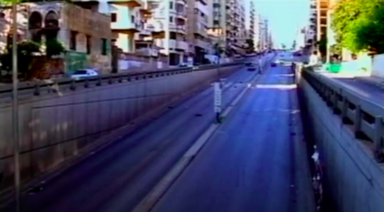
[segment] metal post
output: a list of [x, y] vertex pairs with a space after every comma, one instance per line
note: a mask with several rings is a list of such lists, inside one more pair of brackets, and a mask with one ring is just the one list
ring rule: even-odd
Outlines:
[[14, 155], [14, 175], [15, 197], [15, 202], [16, 212], [20, 212], [20, 175], [19, 152], [19, 142], [18, 115], [18, 78], [17, 55], [17, 0], [13, 0], [12, 8], [13, 22], [12, 48], [12, 52], [13, 62], [12, 60], [13, 74], [13, 102], [12, 106], [13, 108], [12, 112], [13, 126], [13, 133]]
[[164, 42], [167, 58], [167, 64], [169, 67], [170, 63], [170, 46], [169, 48], [170, 42], [170, 21], [168, 16], [170, 13], [170, 0], [166, 0], [165, 3], [165, 22], [165, 44]]

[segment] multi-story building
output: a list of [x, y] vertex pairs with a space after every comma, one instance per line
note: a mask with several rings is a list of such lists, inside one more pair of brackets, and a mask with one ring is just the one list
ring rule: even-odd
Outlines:
[[318, 41], [317, 36], [318, 32], [317, 23], [317, 17], [318, 13], [317, 8], [317, 0], [311, 0], [310, 7], [309, 25], [307, 26], [305, 34], [305, 38], [306, 46], [309, 47], [313, 47], [316, 43]]
[[[92, 67], [97, 69], [102, 73], [109, 73], [111, 69], [111, 40], [110, 17], [104, 14], [99, 13], [96, 9], [78, 6], [72, 3], [64, 2], [38, 2], [36, 3], [27, 3], [19, 4], [17, 37], [18, 41], [28, 40], [40, 43], [54, 39], [60, 41], [66, 51], [63, 55], [66, 66], [57, 68], [65, 72], [71, 72], [88, 67]], [[4, 47], [11, 44], [8, 38], [12, 38], [12, 29], [11, 7], [2, 11], [0, 18], [0, 29], [7, 37], [0, 36], [0, 47]]]
[[[317, 44], [319, 41], [327, 39], [329, 37], [330, 25], [330, 13], [333, 7], [337, 4], [339, 0], [311, 0], [310, 7], [310, 22], [306, 34], [306, 46], [314, 48], [315, 46], [319, 47]], [[327, 55], [322, 55], [325, 57]]]
[[263, 16], [259, 16], [259, 43], [260, 51], [264, 51], [268, 49], [268, 42], [269, 34], [268, 20], [263, 18], [261, 17]]
[[191, 56], [193, 56], [195, 62], [202, 63], [204, 59], [205, 54], [209, 52], [210, 50], [208, 34], [208, 16], [211, 16], [207, 0], [187, 0], [188, 7], [187, 10], [187, 41], [189, 45], [189, 51]]
[[257, 45], [259, 41], [259, 39], [258, 32], [259, 34], [258, 25], [258, 17], [256, 13], [256, 9], [253, 1], [248, 1], [245, 7], [248, 15], [246, 15], [246, 23], [247, 35], [247, 39], [249, 39], [253, 40], [254, 46], [254, 50], [257, 51], [258, 51], [258, 47]]
[[187, 0], [148, 0], [148, 6], [153, 16], [146, 22], [154, 27], [154, 32], [152, 36], [157, 47], [159, 47], [160, 53], [168, 56], [169, 64], [172, 65], [177, 65], [186, 61], [188, 57], [189, 51], [189, 45], [186, 38], [187, 7]]
[[217, 37], [216, 43], [217, 41], [222, 48], [224, 48], [227, 52], [236, 53], [244, 53], [246, 46], [245, 42], [246, 38], [245, 15], [245, 11], [243, 1], [239, 0], [208, 0], [208, 4], [212, 11], [212, 15], [208, 17], [209, 27], [214, 30]]

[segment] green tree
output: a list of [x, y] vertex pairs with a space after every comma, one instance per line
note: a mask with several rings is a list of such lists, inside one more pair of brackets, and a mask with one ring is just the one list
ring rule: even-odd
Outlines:
[[319, 40], [317, 44], [318, 46], [319, 52], [320, 52], [322, 56], [326, 56], [327, 52], [327, 39], [324, 37], [320, 39], [320, 42]]
[[336, 8], [332, 17], [332, 27], [335, 32], [337, 41], [344, 47], [354, 52], [366, 51], [370, 51], [378, 53], [384, 53], [384, 43], [383, 39], [384, 35], [384, 0], [372, 0], [368, 1], [364, 0], [341, 0], [341, 1]]
[[[35, 53], [39, 53], [40, 51], [40, 45], [41, 44], [30, 41], [22, 41], [17, 44], [18, 69], [21, 74], [25, 75], [29, 71], [31, 62], [32, 62], [32, 55]], [[13, 58], [12, 53], [12, 45], [8, 45], [5, 54], [1, 55], [0, 59], [2, 60], [0, 62], [2, 65], [1, 69], [9, 71], [12, 69], [12, 62]]]
[[252, 39], [248, 39], [246, 40], [247, 46], [247, 51], [250, 53], [255, 51], [254, 44], [254, 40]]

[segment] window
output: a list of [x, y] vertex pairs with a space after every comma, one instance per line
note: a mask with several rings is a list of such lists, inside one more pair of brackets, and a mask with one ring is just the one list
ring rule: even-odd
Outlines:
[[176, 33], [174, 32], [170, 32], [170, 39], [175, 40], [177, 39]]
[[77, 39], [77, 36], [78, 32], [74, 31], [70, 31], [70, 49], [72, 50], [76, 50], [77, 42], [76, 43]]
[[134, 23], [135, 23], [135, 16], [131, 15], [131, 22]]
[[173, 2], [170, 2], [170, 9], [173, 9]]
[[111, 22], [116, 22], [117, 20], [117, 14], [115, 13], [111, 13]]
[[107, 39], [103, 38], [101, 40], [101, 54], [103, 55], [107, 55]]
[[171, 16], [170, 15], [169, 20], [172, 24], [173, 22], [173, 17]]
[[86, 38], [86, 50], [87, 54], [90, 54], [91, 52], [91, 36], [87, 35]]

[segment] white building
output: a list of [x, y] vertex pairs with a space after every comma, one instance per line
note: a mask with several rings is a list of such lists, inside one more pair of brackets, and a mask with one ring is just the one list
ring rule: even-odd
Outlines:
[[160, 47], [160, 53], [167, 55], [169, 58], [169, 65], [177, 65], [187, 61], [189, 49], [189, 45], [186, 39], [186, 35], [187, 31], [186, 27], [187, 15], [187, 0], [148, 0], [148, 7], [152, 14], [152, 16], [147, 23], [154, 27], [154, 31], [153, 38], [155, 41], [156, 46]]

